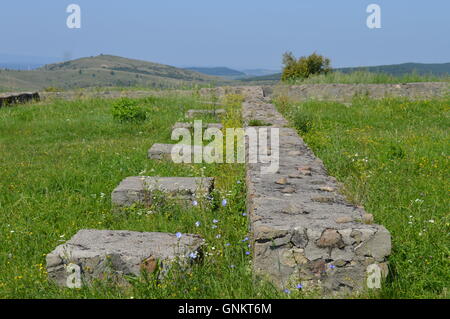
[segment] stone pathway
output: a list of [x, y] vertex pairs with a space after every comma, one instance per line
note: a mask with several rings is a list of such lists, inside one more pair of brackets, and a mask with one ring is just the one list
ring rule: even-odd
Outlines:
[[305, 290], [318, 288], [325, 293], [348, 293], [367, 288], [368, 272], [375, 272], [374, 277], [377, 285], [377, 275], [387, 276], [387, 258], [391, 251], [391, 239], [389, 233], [383, 226], [363, 223], [370, 223], [374, 218], [365, 211], [348, 203], [338, 191], [338, 184], [333, 177], [328, 176], [322, 162], [317, 158], [293, 129], [283, 127], [288, 123], [272, 104], [266, 103], [262, 88], [247, 88], [247, 97], [243, 107], [243, 116], [246, 123], [253, 119], [263, 120], [280, 129], [280, 168], [276, 174], [261, 175], [260, 170], [262, 164], [247, 164], [247, 178], [248, 198], [247, 203], [250, 219], [254, 253], [253, 266], [255, 274], [262, 276], [281, 288], [294, 288], [300, 284]]
[[[152, 147], [148, 151], [148, 158], [156, 160], [172, 160], [172, 149], [177, 144], [161, 144], [157, 143], [152, 145]], [[204, 154], [204, 152], [211, 153], [214, 148], [209, 146], [189, 146], [191, 153], [191, 162], [193, 163], [196, 154]]]

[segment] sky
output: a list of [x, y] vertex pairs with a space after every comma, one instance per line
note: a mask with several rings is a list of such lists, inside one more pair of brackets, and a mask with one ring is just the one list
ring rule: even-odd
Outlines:
[[[68, 0], [2, 0], [0, 4], [0, 55], [19, 55], [39, 57], [76, 58], [101, 54], [110, 54], [177, 66], [225, 66], [238, 69], [252, 69], [256, 68], [281, 69], [282, 54], [290, 50], [297, 56], [308, 55], [315, 51], [330, 58], [334, 67], [382, 65], [410, 62], [437, 63], [450, 62], [450, 0], [341, 0], [159, 0]], [[65, 9], [72, 3], [81, 6], [81, 29], [69, 29], [65, 23], [69, 14]], [[369, 29], [365, 23], [369, 15], [366, 11], [367, 6], [374, 3], [381, 7], [381, 29]]]

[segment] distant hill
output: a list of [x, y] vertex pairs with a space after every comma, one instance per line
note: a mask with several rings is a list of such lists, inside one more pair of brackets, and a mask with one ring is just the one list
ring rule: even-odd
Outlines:
[[[386, 73], [395, 76], [400, 76], [411, 73], [415, 72], [420, 75], [428, 75], [441, 76], [450, 75], [450, 63], [434, 64], [412, 63], [406, 63], [402, 64], [388, 65], [365, 67], [359, 67], [339, 68], [333, 69], [336, 71], [345, 73], [349, 73], [357, 71], [366, 71], [376, 73]], [[276, 82], [281, 80], [281, 73], [274, 74], [268, 75], [263, 76], [251, 77], [244, 79], [241, 81], [250, 82], [268, 82], [272, 81]]]
[[278, 73], [279, 73], [279, 70], [263, 69], [246, 69], [241, 71], [250, 77], [262, 76], [271, 75]]
[[224, 67], [191, 67], [185, 69], [193, 71], [212, 76], [216, 76], [234, 78], [239, 77], [246, 76], [246, 74], [242, 72], [230, 68]]
[[224, 83], [226, 80], [192, 71], [155, 63], [109, 55], [101, 55], [94, 57], [83, 58], [65, 62], [49, 64], [32, 71], [6, 70], [0, 70], [0, 90], [39, 90], [49, 87], [54, 87], [66, 89], [94, 87], [105, 87], [114, 86], [127, 87], [136, 86], [141, 87], [164, 88], [179, 87], [185, 85], [195, 84]]
[[29, 70], [37, 68], [47, 64], [61, 61], [61, 59], [53, 57], [44, 57], [28, 56], [8, 54], [4, 54], [0, 53], [0, 69], [24, 70]]
[[350, 73], [356, 71], [367, 71], [377, 73], [386, 73], [395, 76], [400, 76], [414, 72], [420, 75], [427, 75], [442, 76], [450, 74], [450, 63], [433, 64], [411, 63], [404, 63], [402, 64], [388, 65], [365, 67], [340, 68], [335, 70], [345, 73]]

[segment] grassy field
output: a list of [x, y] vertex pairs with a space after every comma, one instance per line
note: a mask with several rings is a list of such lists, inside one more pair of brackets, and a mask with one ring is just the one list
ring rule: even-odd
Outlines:
[[[147, 149], [154, 143], [170, 142], [171, 126], [177, 121], [183, 121], [185, 110], [192, 108], [206, 108], [195, 97], [142, 98], [139, 103], [147, 112], [147, 121], [140, 123], [116, 123], [111, 116], [111, 101], [99, 99], [72, 101], [58, 101], [0, 109], [0, 268], [0, 298], [276, 298], [285, 296], [265, 284], [253, 285], [251, 273], [251, 257], [245, 253], [249, 250], [247, 241], [248, 223], [245, 211], [244, 165], [177, 165], [170, 162], [159, 162], [146, 159]], [[194, 233], [202, 235], [207, 241], [205, 260], [189, 273], [180, 273], [175, 269], [163, 283], [151, 277], [134, 280], [131, 288], [121, 289], [105, 283], [98, 283], [93, 287], [76, 290], [60, 289], [47, 281], [44, 256], [83, 228]], [[129, 209], [126, 215], [111, 213], [110, 193], [124, 177], [137, 175], [168, 176], [217, 176], [213, 208], [200, 205], [187, 210], [171, 205]], [[227, 102], [228, 114], [223, 122], [227, 127], [240, 125], [240, 101], [235, 97]], [[223, 199], [227, 199], [227, 206], [221, 205]]]
[[351, 106], [333, 102], [310, 101], [303, 103], [293, 103], [281, 98], [276, 103], [280, 111], [286, 115], [318, 157], [323, 160], [330, 174], [343, 183], [343, 191], [352, 202], [363, 205], [367, 211], [374, 214], [376, 222], [385, 226], [392, 233], [393, 249], [390, 259], [390, 275], [384, 288], [374, 297], [391, 298], [448, 298], [450, 285], [449, 249], [450, 245], [449, 195], [450, 185], [449, 157], [450, 149], [449, 129], [450, 125], [449, 114], [450, 98], [436, 100], [410, 101], [399, 98], [376, 100], [355, 97]]
[[[348, 73], [341, 72], [338, 70], [327, 74], [313, 75], [308, 78], [290, 81], [286, 82], [286, 84], [294, 85], [309, 84], [325, 84], [329, 83], [344, 84], [395, 84], [421, 82], [450, 82], [450, 76], [446, 75], [429, 75], [414, 73], [408, 73], [400, 75], [393, 75], [386, 73], [381, 73], [359, 70]], [[278, 83], [281, 79], [281, 74], [275, 74], [266, 76], [250, 78], [242, 80], [241, 81], [256, 84], [254, 85], [273, 84]]]

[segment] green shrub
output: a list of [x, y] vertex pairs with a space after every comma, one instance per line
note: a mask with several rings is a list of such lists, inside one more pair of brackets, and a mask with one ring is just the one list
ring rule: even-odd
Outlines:
[[305, 134], [311, 131], [311, 130], [313, 126], [313, 120], [311, 116], [307, 115], [300, 111], [296, 111], [292, 116], [292, 121], [295, 127], [301, 132]]
[[120, 122], [134, 122], [143, 121], [147, 119], [146, 112], [138, 105], [137, 101], [127, 98], [122, 98], [114, 102], [112, 109], [112, 114], [114, 119]]
[[325, 74], [329, 73], [332, 70], [330, 64], [330, 59], [324, 57], [315, 53], [314, 53], [307, 57], [301, 57], [297, 60], [291, 52], [284, 53], [283, 60], [284, 68], [282, 74], [282, 81], [291, 81], [299, 79], [304, 79], [308, 78], [312, 75]]

